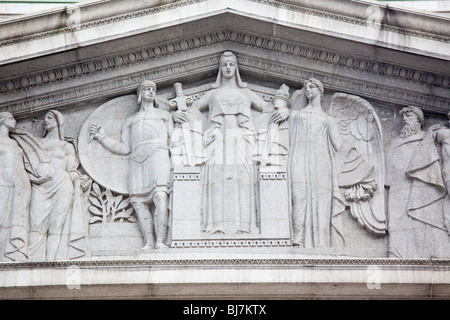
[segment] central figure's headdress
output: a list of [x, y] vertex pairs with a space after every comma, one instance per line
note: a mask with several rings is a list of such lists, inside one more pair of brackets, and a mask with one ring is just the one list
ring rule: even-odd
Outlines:
[[236, 66], [236, 74], [235, 72], [236, 85], [240, 88], [247, 88], [247, 83], [243, 82], [242, 82], [239, 71], [236, 57], [232, 52], [228, 51], [227, 51], [222, 54], [222, 55], [220, 59], [219, 71], [218, 76], [216, 82], [213, 86], [213, 88], [219, 88], [222, 84], [222, 76], [223, 78], [222, 72], [220, 67], [223, 62], [226, 61], [231, 61], [235, 62]]

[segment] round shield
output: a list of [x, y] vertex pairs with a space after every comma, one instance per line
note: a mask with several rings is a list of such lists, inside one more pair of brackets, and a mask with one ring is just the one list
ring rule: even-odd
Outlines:
[[124, 194], [128, 194], [128, 182], [127, 184], [129, 165], [128, 160], [128, 156], [118, 155], [111, 152], [106, 149], [97, 141], [90, 138], [90, 131], [92, 124], [102, 126], [107, 136], [121, 143], [121, 137], [122, 127], [126, 119], [137, 112], [139, 108], [136, 95], [129, 95], [116, 98], [98, 107], [85, 121], [81, 129], [78, 142], [80, 162], [82, 166], [93, 180], [100, 185], [117, 193]]

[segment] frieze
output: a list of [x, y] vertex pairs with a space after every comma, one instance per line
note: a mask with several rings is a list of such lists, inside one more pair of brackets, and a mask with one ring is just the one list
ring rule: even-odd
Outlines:
[[[57, 64], [28, 73], [16, 70], [14, 79], [9, 73], [0, 82], [0, 174], [0, 204], [4, 204], [3, 221], [0, 233], [0, 273], [4, 273], [3, 290], [10, 299], [9, 287], [27, 290], [35, 285], [42, 289], [68, 285], [66, 271], [77, 270], [103, 273], [97, 280], [79, 278], [82, 285], [146, 285], [171, 285], [200, 284], [205, 286], [268, 283], [277, 283], [297, 291], [296, 283], [330, 285], [333, 272], [339, 275], [334, 284], [369, 285], [372, 270], [388, 275], [387, 284], [424, 285], [425, 293], [437, 297], [433, 285], [447, 286], [450, 267], [450, 101], [448, 97], [450, 74], [434, 65], [422, 69], [411, 61], [397, 64], [401, 51], [386, 63], [372, 60], [358, 50], [342, 54], [332, 43], [325, 49], [282, 34], [288, 27], [275, 36], [238, 29], [245, 26], [232, 26], [192, 32], [169, 41], [155, 42], [71, 65]], [[302, 7], [298, 1], [248, 0], [260, 4], [317, 17], [370, 28], [448, 43], [449, 38], [367, 21], [358, 18]], [[0, 43], [0, 47], [28, 40], [102, 26], [162, 12], [209, 0], [182, 0], [151, 8]], [[29, 275], [31, 271], [40, 271], [28, 282], [27, 277], [16, 283], [8, 278], [9, 273]], [[187, 280], [184, 272], [205, 271], [212, 275], [197, 273]], [[117, 272], [126, 272], [124, 279], [114, 282]], [[137, 272], [151, 272], [150, 277], [137, 277]], [[56, 277], [45, 278], [48, 271]], [[234, 275], [224, 281], [227, 272]]]
[[[84, 120], [77, 140], [64, 136], [66, 121], [62, 112], [53, 109], [47, 112], [43, 120], [44, 135], [40, 137], [17, 129], [17, 122], [11, 113], [3, 111], [0, 119], [2, 158], [6, 172], [20, 173], [2, 177], [2, 199], [6, 204], [12, 197], [20, 203], [29, 205], [29, 210], [16, 205], [6, 209], [11, 235], [4, 233], [4, 261], [37, 261], [74, 260], [96, 256], [147, 254], [173, 248], [269, 248], [293, 247], [320, 256], [335, 247], [348, 255], [364, 258], [374, 257], [417, 258], [448, 258], [450, 251], [448, 197], [450, 186], [450, 129], [442, 123], [426, 128], [424, 112], [417, 106], [404, 107], [399, 113], [403, 126], [398, 136], [385, 145], [382, 123], [375, 108], [365, 98], [346, 92], [330, 92], [325, 100], [325, 91], [333, 87], [334, 76], [304, 70], [242, 54], [226, 51], [219, 56], [215, 55], [126, 77], [122, 87], [134, 88], [139, 80], [136, 94], [121, 95], [101, 105]], [[218, 65], [217, 81], [185, 91], [196, 95], [195, 99], [185, 95], [180, 82], [174, 84], [175, 96], [167, 91], [158, 97], [156, 81], [169, 81], [172, 73], [193, 73], [204, 63], [203, 69]], [[290, 74], [284, 80], [302, 81], [306, 77], [302, 87], [291, 90], [284, 82], [277, 90], [257, 85], [257, 91], [241, 79], [240, 67], [253, 74], [257, 70], [268, 78], [270, 74]], [[88, 87], [88, 94], [107, 94], [107, 86], [101, 83], [96, 87]], [[47, 233], [53, 226], [43, 215], [60, 222], [47, 239]], [[370, 86], [365, 82], [357, 92], [369, 92]], [[47, 197], [48, 189], [59, 192]], [[419, 241], [430, 232], [434, 237]], [[89, 237], [94, 240], [89, 251]], [[367, 250], [359, 251], [361, 242]], [[339, 257], [339, 251], [328, 253]], [[414, 219], [398, 219], [405, 215]]]

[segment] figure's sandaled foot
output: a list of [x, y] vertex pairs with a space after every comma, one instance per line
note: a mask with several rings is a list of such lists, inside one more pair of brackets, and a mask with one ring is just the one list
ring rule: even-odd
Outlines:
[[168, 246], [161, 241], [157, 241], [155, 245], [155, 249], [162, 249], [169, 248], [169, 246]]
[[304, 231], [298, 231], [300, 232], [296, 233], [294, 238], [292, 244], [294, 247], [304, 247]]
[[150, 250], [154, 249], [154, 245], [150, 243], [146, 244], [141, 250], [143, 251]]
[[302, 247], [304, 246], [303, 242], [298, 240], [294, 240], [292, 244], [294, 247]]

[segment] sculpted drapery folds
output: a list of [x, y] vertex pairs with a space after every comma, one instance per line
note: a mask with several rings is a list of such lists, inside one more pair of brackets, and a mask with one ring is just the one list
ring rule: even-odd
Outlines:
[[[441, 151], [442, 175], [446, 189], [447, 194], [444, 199], [443, 206], [444, 204], [444, 222], [446, 226], [447, 230], [450, 234], [450, 127], [439, 126], [434, 137], [439, 146], [440, 144]], [[447, 116], [450, 124], [450, 111]]]
[[[373, 233], [385, 234], [384, 210], [379, 211], [378, 204], [372, 199], [376, 191], [378, 178], [374, 174], [374, 167], [364, 155], [364, 151], [380, 143], [380, 128], [374, 125], [374, 110], [356, 97], [338, 94], [333, 97], [329, 113], [322, 109], [323, 84], [318, 79], [309, 79], [301, 91], [293, 94], [293, 109], [290, 116], [290, 147], [288, 171], [293, 223], [293, 245], [316, 248], [346, 245], [342, 234], [341, 215], [347, 205], [350, 206], [350, 211], [360, 224]], [[371, 131], [372, 136], [368, 137], [366, 132], [361, 132], [358, 123]], [[306, 106], [295, 103], [303, 94], [307, 99], [299, 99], [306, 102]], [[357, 113], [353, 115], [347, 110], [351, 108], [356, 109]], [[381, 157], [374, 160], [375, 164], [382, 164]]]
[[[168, 240], [169, 196], [171, 185], [171, 163], [169, 153], [169, 142], [174, 127], [170, 113], [155, 106], [156, 92], [156, 84], [149, 80], [143, 80], [138, 89], [138, 103], [140, 107], [139, 111], [125, 120], [122, 129], [121, 141], [117, 141], [107, 136], [102, 127], [93, 124], [91, 128], [91, 137], [96, 140], [108, 150], [113, 153], [119, 155], [129, 156], [128, 186], [131, 202], [138, 217], [138, 221], [144, 240], [144, 249], [161, 248], [166, 248]], [[153, 205], [155, 210], [150, 210]]]
[[26, 156], [26, 166], [29, 178], [32, 184], [29, 219], [29, 242], [28, 255], [30, 260], [37, 261], [63, 259], [72, 259], [85, 256], [87, 252], [87, 233], [85, 219], [85, 213], [83, 205], [83, 194], [89, 189], [90, 179], [77, 171], [79, 164], [76, 149], [76, 141], [64, 137], [64, 127], [65, 119], [59, 111], [51, 110], [45, 116], [44, 122], [45, 126], [45, 135], [41, 138], [36, 138], [27, 133], [15, 132], [14, 137], [23, 149]]
[[[444, 183], [446, 187], [448, 196], [450, 196], [450, 128], [440, 125], [438, 125], [429, 129], [436, 133], [434, 134], [436, 143], [441, 146], [441, 151], [442, 173]], [[450, 111], [447, 116], [450, 124]]]
[[[403, 126], [400, 136], [391, 141], [386, 157], [386, 184], [389, 188], [388, 212], [389, 216], [389, 256], [400, 258], [442, 258], [450, 256], [450, 239], [448, 235], [448, 222], [445, 218], [445, 201], [446, 190], [441, 165], [440, 156], [435, 144], [436, 134], [435, 128], [431, 128], [427, 131], [423, 131], [424, 115], [420, 108], [413, 106], [403, 108], [400, 112], [403, 120]], [[443, 136], [438, 132], [439, 139]]]
[[[257, 132], [252, 115], [252, 109], [264, 113], [272, 113], [273, 109], [269, 104], [249, 89], [246, 83], [242, 82], [238, 68], [236, 56], [230, 52], [226, 52], [221, 56], [218, 76], [212, 90], [208, 92], [193, 105], [202, 112], [208, 110], [206, 129], [203, 134], [203, 143], [208, 160], [202, 168], [202, 228], [204, 232], [215, 234], [231, 234], [235, 233], [250, 234], [259, 233], [259, 225], [257, 207], [257, 173], [256, 169], [257, 155]], [[285, 120], [288, 115], [287, 109], [274, 111], [271, 121], [278, 122]], [[178, 111], [176, 122], [185, 122], [189, 119]]]
[[[222, 244], [236, 239], [265, 245], [276, 238], [263, 232], [284, 215], [281, 247], [290, 244], [302, 248], [350, 247], [341, 252], [353, 252], [354, 244], [346, 246], [355, 239], [361, 239], [383, 254], [399, 258], [449, 258], [450, 251], [450, 128], [440, 125], [423, 131], [424, 114], [418, 107], [407, 107], [400, 111], [404, 124], [400, 136], [392, 140], [388, 148], [384, 148], [381, 122], [371, 104], [360, 97], [344, 93], [333, 93], [327, 109], [324, 85], [313, 77], [291, 96], [288, 85], [282, 85], [271, 101], [267, 92], [264, 98], [242, 81], [235, 54], [227, 51], [221, 55], [217, 80], [209, 88], [190, 97], [184, 96], [180, 82], [175, 84], [176, 97], [170, 101], [165, 99], [170, 93], [156, 97], [156, 83], [145, 79], [138, 86], [136, 94], [118, 97], [99, 107], [85, 122], [81, 130], [80, 159], [86, 172], [111, 195], [107, 201], [126, 198], [127, 212], [136, 214], [138, 220], [130, 219], [126, 236], [138, 250], [168, 248], [171, 244], [172, 221], [171, 201], [183, 201], [177, 212], [196, 229], [191, 232], [193, 246], [218, 241]], [[88, 251], [84, 197], [92, 181], [79, 172], [77, 142], [64, 136], [64, 116], [53, 109], [44, 116], [45, 134], [40, 138], [15, 130], [16, 122], [10, 113], [0, 113], [0, 203], [5, 204], [0, 221], [1, 259], [5, 261], [73, 259], [86, 256]], [[174, 246], [183, 246], [187, 239], [173, 237]], [[176, 179], [172, 194], [172, 175]]]
[[11, 113], [3, 111], [0, 115], [0, 203], [1, 207], [0, 222], [0, 261], [19, 261], [26, 260], [28, 256], [28, 217], [29, 205], [31, 194], [31, 187], [24, 165], [24, 155], [22, 150], [14, 140], [10, 138], [10, 133], [16, 129], [16, 121]]

